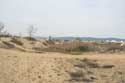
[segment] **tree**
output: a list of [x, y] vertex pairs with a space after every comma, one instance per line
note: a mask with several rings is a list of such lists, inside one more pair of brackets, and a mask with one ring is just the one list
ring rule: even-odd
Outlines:
[[0, 23], [0, 39], [1, 41], [1, 37], [3, 34], [4, 24], [1, 22]]
[[80, 37], [76, 37], [75, 40], [81, 41], [81, 38]]
[[36, 33], [37, 29], [32, 25], [30, 25], [28, 29], [28, 33], [27, 31], [29, 37], [32, 38], [35, 33]]
[[0, 35], [1, 35], [4, 28], [4, 25], [1, 21], [0, 23]]
[[52, 37], [50, 35], [48, 40], [51, 41], [52, 39]]

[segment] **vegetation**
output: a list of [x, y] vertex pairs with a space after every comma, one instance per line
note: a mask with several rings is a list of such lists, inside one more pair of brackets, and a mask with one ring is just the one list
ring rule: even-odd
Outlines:
[[36, 32], [38, 30], [32, 25], [30, 25], [27, 31], [28, 36], [27, 39], [33, 40], [33, 36]]
[[125, 51], [125, 45], [123, 46], [122, 47], [120, 43], [115, 43], [101, 42], [93, 42], [89, 41], [91, 42], [87, 41], [89, 42], [79, 41], [74, 40], [72, 41], [66, 41], [62, 42], [58, 41], [58, 45], [57, 43], [56, 45], [57, 41], [52, 40], [50, 41], [45, 42], [48, 44], [48, 48], [42, 50], [44, 50], [44, 51], [59, 52], [74, 54], [80, 54], [86, 52], [94, 52], [105, 53], [109, 52], [107, 53], [112, 53]]
[[23, 43], [21, 41], [16, 38], [12, 38], [11, 42], [16, 43], [14, 44], [21, 45], [22, 47]]
[[[46, 45], [46, 48], [40, 47], [42, 48], [38, 47], [33, 47], [33, 46], [31, 47], [36, 49], [35, 50], [43, 51], [56, 52], [67, 53], [75, 55], [83, 54], [81, 53], [85, 52], [93, 52], [106, 53], [108, 52], [113, 53], [118, 52], [125, 51], [125, 45], [122, 45], [121, 47], [121, 43], [115, 43], [101, 42], [87, 41], [83, 41], [78, 37], [74, 40], [65, 41], [61, 40], [55, 40], [51, 38], [53, 37], [49, 36], [48, 40], [44, 41], [46, 42], [41, 42], [41, 45], [42, 43], [45, 47]], [[9, 34], [5, 29], [4, 31], [5, 26], [4, 23], [0, 22], [0, 40], [2, 36], [3, 37], [8, 37], [12, 38], [10, 42], [14, 43], [18, 45], [21, 45], [22, 46], [23, 44], [24, 43], [19, 40], [17, 39], [22, 37], [18, 36], [13, 36], [13, 38], [11, 34]], [[37, 40], [33, 37], [37, 30], [36, 29], [33, 25], [30, 25], [27, 31], [28, 36], [23, 38], [31, 41], [28, 42], [32, 41], [36, 41], [37, 43]]]

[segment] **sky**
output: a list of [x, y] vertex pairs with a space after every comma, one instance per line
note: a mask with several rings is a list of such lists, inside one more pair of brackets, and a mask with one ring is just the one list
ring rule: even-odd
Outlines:
[[33, 25], [36, 29], [37, 27], [37, 33], [34, 35], [45, 36], [50, 36], [48, 35], [55, 36], [75, 36], [94, 37], [112, 37], [125, 38], [125, 0], [0, 0], [0, 22], [3, 22], [5, 25], [5, 29], [9, 32], [13, 34], [19, 35], [19, 34], [23, 35], [27, 35], [27, 27], [28, 29], [30, 25]]

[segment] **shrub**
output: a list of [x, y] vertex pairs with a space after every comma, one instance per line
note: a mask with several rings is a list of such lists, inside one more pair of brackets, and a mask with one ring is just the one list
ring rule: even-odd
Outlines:
[[32, 37], [23, 37], [26, 39], [32, 41], [36, 41], [36, 39]]
[[89, 48], [86, 46], [81, 45], [81, 46], [76, 47], [70, 50], [80, 52], [85, 52], [89, 51]]
[[52, 45], [54, 45], [56, 43], [52, 40], [46, 40], [46, 43]]

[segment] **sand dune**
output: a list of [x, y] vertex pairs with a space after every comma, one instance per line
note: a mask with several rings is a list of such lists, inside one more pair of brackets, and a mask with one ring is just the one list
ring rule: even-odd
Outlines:
[[[84, 52], [78, 55], [75, 54], [73, 55], [69, 53], [57, 52], [52, 52], [44, 50], [43, 52], [42, 48], [47, 48], [50, 46], [49, 50], [52, 50], [53, 44], [55, 48], [56, 45], [57, 45], [62, 46], [66, 44], [59, 44], [59, 42], [54, 45], [55, 42], [50, 41], [50, 42], [44, 39], [36, 40], [32, 40], [32, 41], [25, 38], [2, 38], [0, 42], [0, 83], [125, 83], [125, 54], [124, 52], [120, 52], [110, 53], [109, 52], [105, 53], [93, 52], [94, 51], [88, 52]], [[68, 49], [70, 45], [68, 43]]]
[[[81, 55], [71, 55], [67, 54], [55, 53], [48, 52], [39, 54], [37, 53], [29, 53], [11, 50], [4, 49], [0, 49], [0, 83], [88, 83], [88, 82], [84, 80], [80, 81], [81, 80], [75, 81], [70, 81], [71, 77], [72, 78], [70, 74], [68, 73], [71, 71], [73, 71], [77, 69], [86, 70], [83, 68], [78, 68], [73, 65], [77, 63], [81, 60], [85, 58], [92, 60], [97, 60], [99, 64], [110, 64], [116, 66], [113, 68], [91, 68], [88, 70], [94, 73], [92, 74], [96, 79], [91, 82], [92, 83], [104, 83], [108, 81], [108, 83], [114, 83], [122, 80], [119, 80], [125, 77], [125, 58], [124, 54], [106, 54], [88, 53]], [[117, 73], [119, 74], [115, 77], [114, 73], [117, 72], [122, 72], [122, 77], [120, 77], [119, 73]], [[114, 74], [114, 77], [110, 77], [113, 76]], [[122, 83], [124, 82], [119, 82]]]

